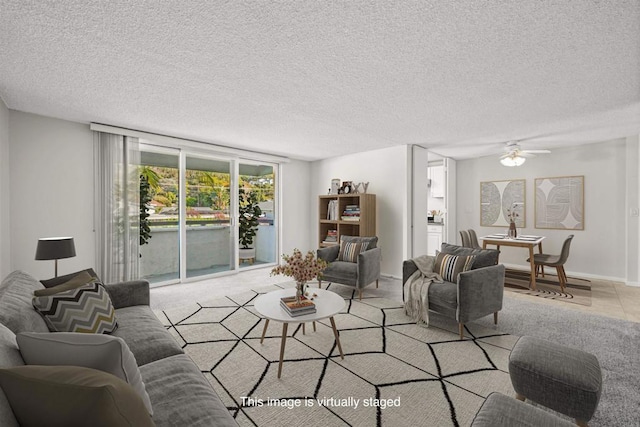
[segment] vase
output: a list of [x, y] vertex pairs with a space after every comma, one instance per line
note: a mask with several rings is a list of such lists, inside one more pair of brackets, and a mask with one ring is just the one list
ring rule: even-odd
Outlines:
[[516, 226], [515, 222], [511, 222], [510, 221], [508, 234], [509, 238], [515, 238], [517, 237], [517, 233]]
[[296, 282], [296, 303], [301, 303], [302, 299], [302, 297], [304, 294], [306, 286], [306, 282]]

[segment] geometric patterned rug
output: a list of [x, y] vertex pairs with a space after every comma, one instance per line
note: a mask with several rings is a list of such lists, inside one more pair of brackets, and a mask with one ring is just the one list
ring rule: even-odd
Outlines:
[[591, 296], [591, 284], [589, 280], [572, 277], [568, 278], [567, 282], [562, 292], [556, 275], [546, 273], [544, 278], [540, 276], [536, 278], [536, 291], [529, 289], [530, 279], [530, 273], [527, 271], [511, 269], [507, 269], [505, 273], [505, 290], [517, 293], [529, 295], [541, 298], [550, 299], [588, 306], [592, 305]]
[[414, 324], [404, 313], [402, 303], [382, 298], [353, 299], [353, 288], [330, 284], [326, 287], [344, 297], [347, 303], [344, 310], [334, 317], [345, 356], [341, 361], [329, 320], [316, 322], [317, 332], [308, 324], [304, 336], [300, 324], [290, 324], [281, 380], [277, 376], [282, 326], [271, 321], [264, 343], [259, 344], [264, 322], [256, 313], [253, 303], [259, 294], [278, 289], [295, 287], [293, 283], [263, 287], [244, 293], [173, 309], [157, 310], [156, 314], [207, 378], [240, 426], [444, 426], [468, 426], [486, 397], [493, 391], [514, 396], [508, 373], [508, 356], [518, 337], [501, 333], [498, 329], [466, 324], [465, 339], [459, 342], [456, 322], [431, 312], [429, 328]]

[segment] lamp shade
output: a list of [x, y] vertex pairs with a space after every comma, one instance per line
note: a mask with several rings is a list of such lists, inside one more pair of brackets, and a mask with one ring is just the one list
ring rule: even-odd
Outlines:
[[38, 240], [38, 243], [35, 258], [37, 260], [54, 260], [73, 257], [76, 256], [74, 241], [73, 237], [54, 237], [52, 238], [42, 238]]

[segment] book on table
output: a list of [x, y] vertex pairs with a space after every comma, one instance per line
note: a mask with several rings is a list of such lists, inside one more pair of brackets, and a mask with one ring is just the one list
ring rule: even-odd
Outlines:
[[315, 305], [312, 301], [307, 298], [303, 296], [300, 303], [296, 303], [295, 297], [285, 297], [281, 298], [281, 305], [287, 312], [292, 317], [315, 313], [316, 309]]

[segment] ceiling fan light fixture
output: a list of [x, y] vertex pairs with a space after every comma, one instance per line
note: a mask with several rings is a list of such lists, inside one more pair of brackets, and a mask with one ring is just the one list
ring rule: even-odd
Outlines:
[[508, 156], [501, 159], [500, 160], [501, 164], [505, 166], [512, 167], [523, 165], [526, 160], [525, 158], [517, 155], [511, 155], [513, 156]]

